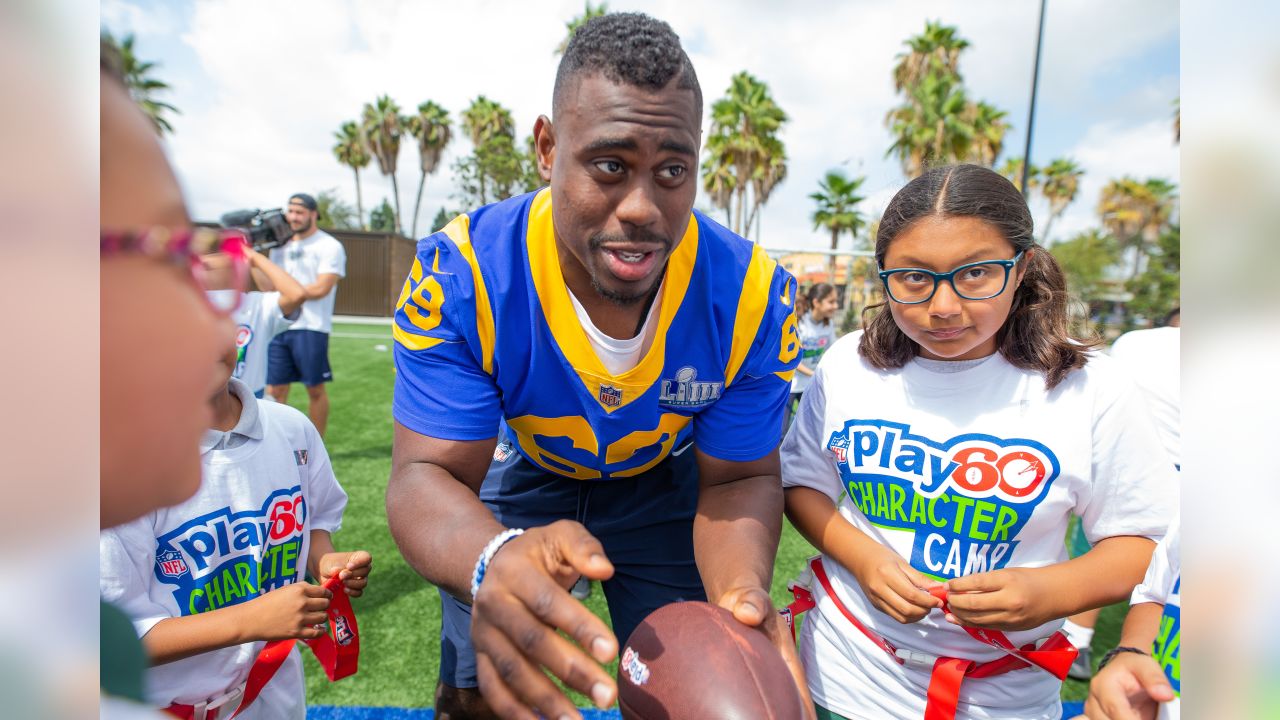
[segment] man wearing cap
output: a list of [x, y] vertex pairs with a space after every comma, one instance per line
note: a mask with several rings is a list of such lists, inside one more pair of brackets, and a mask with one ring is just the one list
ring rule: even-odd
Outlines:
[[270, 259], [303, 284], [306, 298], [299, 317], [289, 330], [275, 337], [269, 348], [267, 390], [277, 402], [286, 402], [292, 382], [303, 382], [309, 397], [309, 417], [322, 436], [326, 430], [329, 402], [324, 384], [333, 380], [328, 358], [328, 343], [338, 280], [345, 275], [346, 252], [338, 240], [317, 228], [317, 202], [310, 194], [296, 193], [289, 200], [286, 217], [294, 234], [288, 243], [271, 251]]

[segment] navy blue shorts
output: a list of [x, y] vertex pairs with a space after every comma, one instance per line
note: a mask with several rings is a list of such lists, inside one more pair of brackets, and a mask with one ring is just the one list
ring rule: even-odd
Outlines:
[[[610, 579], [601, 583], [610, 613], [613, 630], [621, 645], [650, 612], [674, 601], [707, 599], [694, 559], [692, 530], [699, 489], [695, 453], [690, 445], [679, 455], [674, 455], [638, 477], [603, 481], [572, 480], [543, 470], [516, 453], [503, 462], [495, 460], [481, 488], [480, 498], [505, 526], [520, 528], [540, 526], [562, 519], [579, 521], [600, 541], [616, 572]], [[478, 688], [475, 655], [470, 636], [470, 606], [441, 591], [442, 609], [440, 680], [448, 686], [463, 688]]]
[[287, 385], [299, 381], [309, 387], [332, 381], [333, 377], [328, 358], [329, 334], [312, 330], [290, 330], [277, 335], [268, 346], [268, 369], [266, 381], [268, 385]]

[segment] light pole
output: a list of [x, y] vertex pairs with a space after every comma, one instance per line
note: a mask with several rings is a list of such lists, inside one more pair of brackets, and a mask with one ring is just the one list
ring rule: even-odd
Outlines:
[[1036, 102], [1039, 70], [1043, 37], [1045, 8], [1047, 0], [1040, 0], [1040, 6], [1037, 39], [1031, 91], [1031, 97], [1028, 116], [1027, 131], [1023, 157], [1023, 164], [1021, 180], [1021, 189], [1025, 197], [1029, 195], [1028, 181], [1031, 164], [1031, 150]]

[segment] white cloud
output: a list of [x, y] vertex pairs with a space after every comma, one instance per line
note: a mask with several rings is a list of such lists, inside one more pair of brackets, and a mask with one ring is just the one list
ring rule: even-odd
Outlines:
[[101, 25], [118, 36], [132, 33], [139, 37], [166, 35], [178, 30], [178, 22], [170, 6], [163, 4], [155, 4], [145, 9], [126, 0], [102, 0], [99, 7]]
[[[315, 1], [302, 6], [239, 0], [195, 4], [184, 39], [198, 58], [198, 75], [164, 78], [175, 86], [174, 103], [185, 112], [176, 119], [172, 151], [197, 217], [211, 218], [236, 207], [275, 206], [296, 190], [334, 187], [354, 202], [352, 174], [332, 158], [333, 131], [379, 94], [389, 93], [407, 110], [430, 97], [456, 114], [480, 93], [511, 107], [522, 138], [538, 114], [548, 112], [556, 61], [552, 51], [564, 34], [564, 22], [582, 10], [578, 0], [534, 4], [486, 0], [470, 3]], [[791, 120], [782, 134], [789, 153], [789, 176], [762, 213], [766, 245], [822, 246], [827, 240], [811, 228], [809, 194], [830, 167], [868, 176], [864, 211], [874, 218], [904, 181], [895, 161], [883, 156], [891, 141], [882, 120], [894, 100], [889, 74], [904, 39], [920, 30], [928, 17], [955, 24], [973, 44], [961, 66], [974, 93], [1008, 109], [1015, 127], [1024, 124], [1035, 28], [1035, 5], [979, 0], [959, 4], [937, 0], [904, 6], [888, 0], [791, 5], [755, 0], [743, 3], [636, 0], [613, 10], [640, 10], [668, 20], [689, 47], [708, 105], [725, 90], [732, 74], [745, 68], [767, 82]], [[1042, 107], [1056, 108], [1069, 127], [1091, 127], [1115, 137], [1070, 137], [1060, 147], [1114, 145], [1151, 123], [1168, 123], [1168, 90], [1176, 88], [1176, 75], [1133, 81], [1132, 107], [1093, 106], [1074, 111], [1102, 85], [1128, 81], [1126, 61], [1177, 34], [1177, 9], [1167, 0], [1144, 0], [1130, 4], [1084, 0], [1050, 7], [1042, 72]], [[453, 206], [451, 164], [471, 148], [460, 137], [446, 154], [442, 169], [428, 180], [421, 226], [443, 205]], [[403, 214], [410, 215], [417, 184], [417, 150], [409, 140], [399, 160]], [[362, 175], [366, 211], [391, 192], [373, 164]], [[1138, 157], [1141, 146], [1126, 146], [1136, 174], [1163, 160]], [[1038, 132], [1038, 152], [1053, 153], [1052, 139]], [[121, 0], [107, 0], [112, 12], [131, 13]]]
[[[1142, 180], [1149, 178], [1163, 178], [1176, 183], [1180, 181], [1180, 154], [1173, 142], [1171, 123], [1166, 119], [1158, 119], [1135, 127], [1121, 128], [1105, 122], [1090, 126], [1081, 140], [1069, 153], [1085, 170], [1077, 199], [1051, 229], [1056, 240], [1064, 239], [1079, 231], [1098, 226], [1096, 209], [1102, 188], [1110, 181], [1127, 175]], [[1047, 218], [1047, 210], [1041, 208], [1038, 219]]]

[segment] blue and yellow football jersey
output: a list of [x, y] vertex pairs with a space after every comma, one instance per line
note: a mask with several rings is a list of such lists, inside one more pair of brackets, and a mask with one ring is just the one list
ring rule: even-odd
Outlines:
[[783, 410], [800, 347], [793, 307], [795, 280], [760, 249], [695, 211], [666, 268], [654, 338], [637, 366], [619, 375], [610, 374], [595, 353], [575, 311], [558, 262], [548, 189], [460, 215], [442, 230], [418, 242], [416, 258], [399, 298], [394, 323], [396, 377], [393, 414], [398, 422], [422, 435], [451, 440], [476, 440], [494, 437], [504, 421], [520, 453], [529, 461], [568, 478], [588, 480], [631, 477], [654, 467], [691, 437], [702, 452], [729, 461], [749, 461], [768, 455], [779, 443]]

